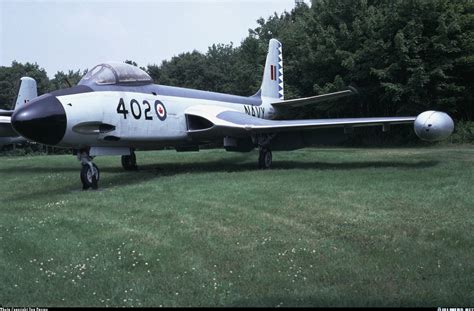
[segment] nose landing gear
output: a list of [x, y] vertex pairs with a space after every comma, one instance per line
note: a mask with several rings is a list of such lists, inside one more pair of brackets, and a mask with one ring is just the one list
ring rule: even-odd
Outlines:
[[82, 166], [80, 176], [84, 191], [90, 188], [97, 190], [98, 188], [98, 182], [100, 178], [100, 171], [96, 164], [92, 162], [93, 157], [89, 156], [89, 149], [81, 149], [78, 153], [77, 157], [80, 162]]

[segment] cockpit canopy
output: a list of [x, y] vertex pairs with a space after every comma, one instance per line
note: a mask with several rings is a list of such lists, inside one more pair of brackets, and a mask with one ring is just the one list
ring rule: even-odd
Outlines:
[[115, 62], [108, 62], [96, 66], [86, 73], [77, 85], [89, 85], [93, 84], [100, 85], [126, 84], [137, 85], [141, 85], [153, 83], [152, 78], [144, 71], [137, 67], [125, 63]]

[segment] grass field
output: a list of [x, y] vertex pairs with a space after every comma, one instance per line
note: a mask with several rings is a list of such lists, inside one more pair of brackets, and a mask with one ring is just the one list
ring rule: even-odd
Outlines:
[[473, 307], [474, 300], [474, 146], [444, 148], [372, 149], [307, 149], [291, 152], [274, 152], [273, 170], [255, 170], [257, 153], [239, 154], [216, 150], [207, 150], [196, 153], [178, 153], [171, 151], [137, 153], [140, 171], [127, 173], [121, 169], [119, 157], [102, 157], [95, 161], [101, 169], [100, 191], [81, 191], [78, 161], [70, 156], [0, 157], [0, 306], [375, 306], [448, 306]]

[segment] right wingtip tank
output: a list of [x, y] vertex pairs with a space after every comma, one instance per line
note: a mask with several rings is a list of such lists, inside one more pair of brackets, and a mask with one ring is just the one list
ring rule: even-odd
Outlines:
[[431, 142], [443, 140], [449, 137], [452, 133], [454, 129], [454, 123], [451, 117], [447, 114], [443, 112], [437, 111], [425, 111], [417, 116], [414, 123], [414, 130], [416, 134], [420, 139]]

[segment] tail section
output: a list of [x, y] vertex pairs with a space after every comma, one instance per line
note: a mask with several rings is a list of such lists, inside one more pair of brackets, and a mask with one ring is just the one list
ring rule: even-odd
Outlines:
[[271, 98], [283, 100], [284, 98], [283, 75], [283, 64], [282, 45], [279, 41], [275, 39], [271, 39], [269, 43], [268, 53], [266, 60], [264, 73], [260, 91], [259, 91], [261, 96]]
[[37, 97], [37, 86], [36, 82], [33, 78], [27, 77], [22, 77], [21, 79], [19, 91], [18, 95], [14, 109], [16, 109], [20, 108], [26, 104], [32, 99], [36, 97]]

